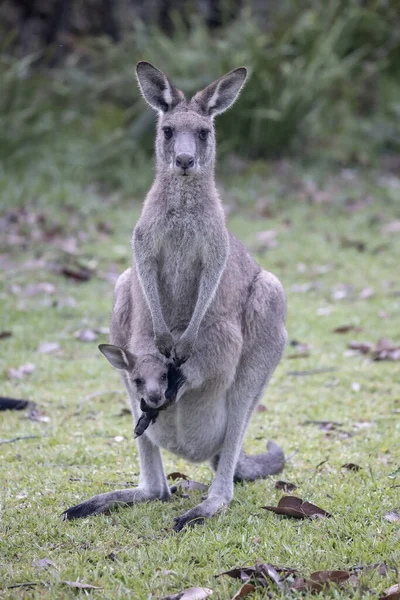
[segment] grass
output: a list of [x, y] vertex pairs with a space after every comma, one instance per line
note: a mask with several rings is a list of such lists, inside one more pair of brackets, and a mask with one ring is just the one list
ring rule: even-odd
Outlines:
[[[388, 478], [400, 465], [399, 438], [400, 379], [397, 362], [372, 362], [368, 357], [346, 351], [350, 339], [373, 341], [386, 336], [400, 344], [398, 260], [400, 253], [400, 235], [384, 233], [384, 224], [399, 218], [399, 179], [379, 171], [328, 170], [323, 166], [303, 168], [295, 164], [251, 164], [223, 181], [225, 202], [233, 209], [228, 225], [256, 255], [261, 264], [277, 274], [287, 290], [289, 337], [310, 345], [310, 356], [292, 359], [295, 347], [289, 346], [263, 400], [268, 411], [254, 414], [245, 442], [247, 452], [263, 451], [267, 439], [273, 439], [289, 453], [299, 448], [280, 476], [237, 487], [231, 507], [202, 526], [176, 535], [171, 531], [172, 519], [200, 501], [200, 493], [192, 492], [189, 498], [172, 498], [171, 502], [142, 505], [77, 522], [62, 522], [59, 514], [69, 506], [96, 494], [138, 479], [138, 460], [130, 416], [121, 412], [127, 403], [118, 377], [95, 347], [108, 338], [101, 332], [95, 342], [80, 342], [73, 333], [82, 328], [107, 327], [113, 290], [108, 273], [120, 272], [130, 264], [130, 234], [140, 210], [140, 202], [79, 185], [79, 180], [52, 171], [50, 162], [46, 173], [30, 171], [20, 176], [5, 172], [2, 185], [3, 216], [14, 210], [15, 217], [2, 222], [2, 273], [0, 330], [12, 330], [12, 337], [0, 340], [1, 394], [35, 401], [50, 422], [31, 421], [24, 413], [9, 412], [1, 414], [0, 441], [30, 435], [37, 437], [0, 445], [0, 596], [6, 598], [65, 598], [86, 597], [151, 599], [197, 585], [213, 588], [215, 598], [229, 599], [240, 586], [235, 580], [213, 577], [224, 570], [260, 559], [277, 565], [297, 567], [304, 575], [320, 569], [338, 569], [384, 561], [391, 567], [399, 563], [400, 525], [383, 519], [385, 513], [399, 505], [399, 478]], [[333, 519], [306, 521], [286, 519], [260, 509], [264, 504], [276, 504], [283, 493], [273, 487], [279, 478], [298, 484], [298, 495], [333, 513]], [[72, 238], [76, 238], [76, 259], [96, 270], [90, 281], [78, 283], [59, 275], [59, 267], [71, 258]], [[200, 482], [211, 483], [212, 473], [206, 465], [192, 465], [165, 452], [166, 472], [181, 470]], [[361, 576], [371, 598], [397, 581], [394, 571], [384, 578], [372, 571]], [[255, 234], [265, 230], [277, 231], [277, 247], [261, 249]], [[21, 380], [8, 377], [8, 370], [30, 362], [36, 365], [35, 371]], [[307, 419], [342, 422], [339, 430], [324, 431], [313, 425], [303, 425]], [[54, 284], [54, 293], [28, 295], [26, 286], [42, 282]], [[61, 351], [53, 354], [37, 354], [38, 344], [45, 341], [59, 342]], [[63, 581], [79, 581], [103, 587], [92, 592], [70, 588]], [[363, 328], [362, 332], [338, 335], [332, 329], [349, 323]], [[327, 367], [335, 370], [307, 376], [295, 376], [288, 373]], [[354, 592], [332, 588], [323, 597], [348, 598]], [[31, 563], [45, 557], [55, 564], [42, 570]], [[346, 285], [346, 298], [336, 300], [331, 290]], [[359, 472], [346, 471], [340, 466], [351, 461], [363, 467]], [[9, 587], [22, 582], [37, 582], [34, 587]], [[368, 287], [374, 294], [364, 300], [359, 294]], [[258, 591], [253, 599], [266, 597]]]

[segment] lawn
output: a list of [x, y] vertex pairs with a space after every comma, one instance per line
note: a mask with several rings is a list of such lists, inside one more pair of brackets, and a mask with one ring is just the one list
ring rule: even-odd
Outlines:
[[[138, 458], [124, 392], [117, 374], [96, 348], [106, 340], [115, 276], [131, 264], [130, 235], [140, 210], [140, 199], [85, 186], [68, 174], [37, 169], [20, 176], [5, 172], [1, 187], [1, 330], [13, 334], [0, 340], [1, 395], [35, 401], [38, 411], [6, 411], [0, 416], [0, 597], [65, 599], [80, 597], [156, 599], [196, 585], [213, 589], [213, 598], [230, 599], [241, 585], [238, 580], [214, 576], [232, 567], [254, 564], [256, 560], [297, 569], [304, 576], [321, 569], [343, 569], [385, 561], [388, 575], [365, 569], [359, 580], [366, 596], [373, 598], [398, 581], [400, 550], [400, 521], [388, 521], [384, 514], [400, 506], [400, 364], [349, 349], [351, 341], [375, 343], [387, 337], [400, 346], [400, 227], [400, 179], [381, 168], [365, 170], [283, 163], [238, 164], [220, 180], [230, 228], [254, 254], [260, 263], [280, 277], [288, 296], [288, 329], [290, 343], [262, 401], [267, 410], [254, 413], [244, 444], [248, 452], [262, 452], [268, 439], [278, 442], [291, 457], [282, 474], [259, 482], [237, 485], [232, 506], [201, 526], [176, 534], [172, 530], [173, 518], [199, 502], [202, 493], [194, 490], [185, 497], [173, 496], [170, 502], [145, 504], [84, 520], [65, 522], [59, 517], [64, 509], [89, 497], [138, 480]], [[297, 485], [296, 495], [327, 510], [333, 518], [304, 520], [278, 516], [259, 507], [278, 503], [283, 493], [274, 487], [279, 478]], [[164, 452], [165, 471], [182, 471], [191, 478], [209, 485], [213, 476], [207, 465], [192, 465]], [[323, 597], [341, 598], [360, 597], [360, 590], [330, 588]], [[64, 582], [89, 583], [102, 589], [80, 590]], [[363, 467], [357, 471], [341, 468], [347, 462]], [[256, 600], [267, 596], [261, 589], [251, 596]], [[32, 363], [31, 373], [24, 373], [19, 367]], [[288, 597], [276, 587], [273, 598]], [[333, 331], [344, 325], [350, 329], [342, 334]], [[12, 587], [30, 581], [32, 586]]]

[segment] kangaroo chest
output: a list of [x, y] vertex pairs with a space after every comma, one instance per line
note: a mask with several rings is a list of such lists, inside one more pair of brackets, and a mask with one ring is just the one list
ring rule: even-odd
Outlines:
[[188, 220], [175, 220], [166, 227], [158, 259], [158, 284], [160, 299], [165, 319], [170, 328], [185, 328], [191, 317], [198, 295], [199, 285], [202, 269], [203, 246], [206, 241], [200, 231], [186, 221]]

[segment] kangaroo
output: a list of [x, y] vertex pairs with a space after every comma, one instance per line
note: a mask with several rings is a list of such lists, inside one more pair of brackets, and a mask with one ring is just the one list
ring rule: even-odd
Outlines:
[[144, 98], [158, 114], [156, 141], [156, 175], [133, 233], [133, 267], [122, 274], [116, 284], [110, 331], [114, 366], [120, 369], [129, 396], [136, 421], [140, 418], [138, 382], [134, 379], [129, 353], [153, 354], [159, 352], [180, 368], [183, 383], [177, 391], [175, 400], [137, 440], [141, 465], [138, 488], [100, 494], [64, 512], [64, 519], [77, 518], [106, 511], [116, 505], [169, 498], [170, 491], [163, 467], [160, 449], [165, 449], [194, 462], [208, 461], [216, 473], [208, 494], [201, 503], [175, 519], [174, 530], [179, 531], [187, 525], [202, 522], [230, 503], [234, 492], [234, 481], [253, 480], [278, 472], [284, 467], [284, 453], [276, 444], [268, 442], [268, 452], [253, 456], [243, 453], [242, 444], [249, 419], [282, 355], [287, 339], [285, 326], [286, 300], [282, 285], [274, 275], [260, 268], [242, 245], [226, 228], [224, 213], [214, 179], [216, 141], [213, 122], [216, 115], [222, 113], [234, 103], [244, 85], [247, 74], [246, 68], [240, 67], [223, 76], [188, 100], [163, 73], [147, 62], [139, 62], [136, 71], [139, 86]]

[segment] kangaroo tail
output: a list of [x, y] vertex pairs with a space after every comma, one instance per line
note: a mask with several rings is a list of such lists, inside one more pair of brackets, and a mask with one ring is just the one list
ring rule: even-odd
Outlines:
[[269, 475], [278, 473], [283, 469], [285, 462], [285, 456], [283, 451], [280, 446], [271, 441], [267, 442], [267, 452], [255, 455], [248, 455], [241, 451], [237, 464], [234, 477], [235, 482], [244, 481], [253, 481], [260, 478], [265, 478]]

